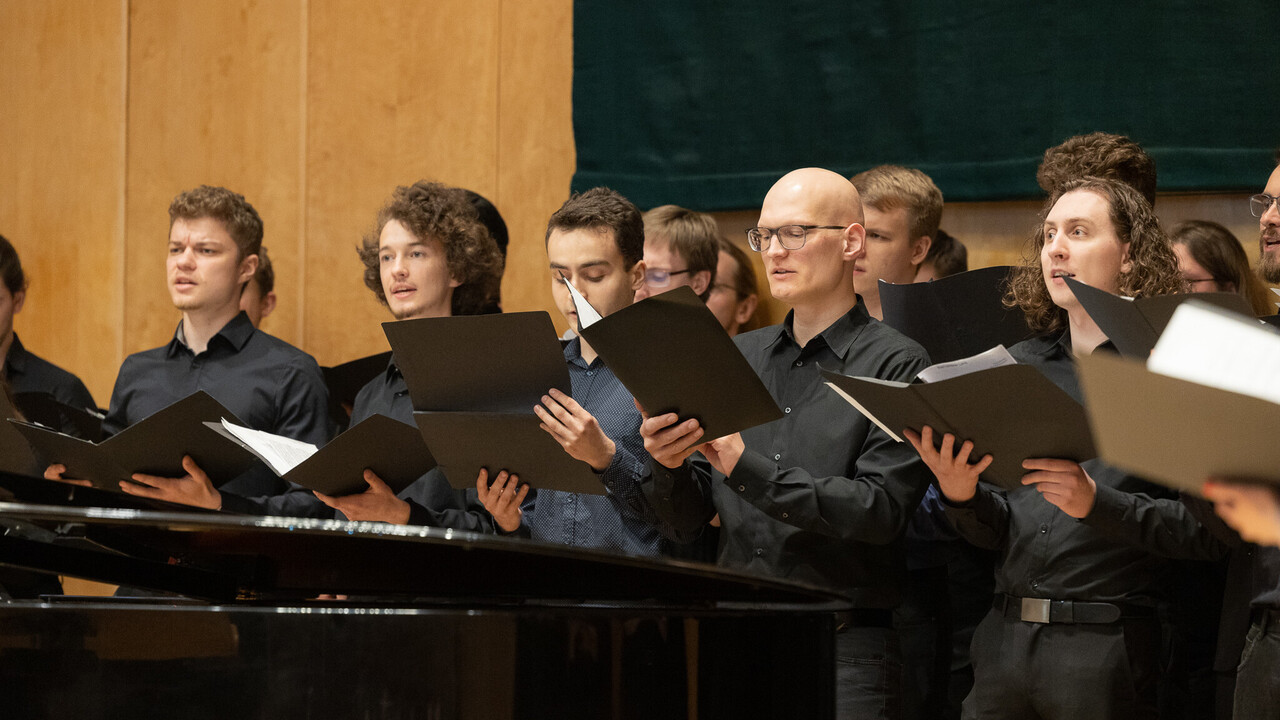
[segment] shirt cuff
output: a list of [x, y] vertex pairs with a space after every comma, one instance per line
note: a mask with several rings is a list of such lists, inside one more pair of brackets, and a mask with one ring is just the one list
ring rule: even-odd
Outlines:
[[1123, 522], [1128, 515], [1130, 507], [1126, 493], [1106, 485], [1096, 484], [1094, 504], [1090, 511], [1081, 521], [1086, 524], [1095, 526], [1106, 525], [1112, 523]]
[[723, 480], [731, 490], [745, 501], [754, 504], [758, 500], [764, 497], [768, 489], [769, 481], [778, 474], [778, 466], [774, 462], [749, 449], [745, 449], [739, 459], [731, 474]]

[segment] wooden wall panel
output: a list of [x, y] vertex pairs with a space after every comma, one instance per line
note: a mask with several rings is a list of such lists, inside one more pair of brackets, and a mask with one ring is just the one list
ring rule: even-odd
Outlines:
[[169, 301], [164, 275], [169, 203], [177, 193], [201, 184], [222, 185], [243, 194], [263, 218], [265, 236], [276, 270], [279, 307], [264, 324], [266, 330], [297, 344], [299, 319], [303, 311], [298, 274], [301, 239], [302, 28], [303, 0], [258, 3], [251, 0], [209, 0], [176, 3], [165, 0], [131, 0], [129, 70], [125, 351], [132, 352], [166, 343], [179, 317]]
[[395, 187], [426, 179], [471, 188], [501, 205], [497, 198], [498, 50], [498, 0], [440, 0], [426, 4], [406, 0], [377, 4], [348, 0], [311, 0], [308, 24], [307, 227], [305, 346], [323, 363], [332, 364], [383, 350], [387, 345], [379, 323], [391, 318], [362, 281], [362, 268], [354, 248], [374, 221], [378, 209]]
[[0, 113], [0, 153], [6, 170], [0, 174], [0, 230], [17, 248], [30, 282], [26, 308], [16, 317], [16, 328], [28, 348], [81, 376], [99, 404], [106, 405], [119, 361], [122, 326], [122, 273], [126, 23], [123, 0], [99, 0], [73, 3], [0, 2], [0, 94], [4, 108]]
[[501, 22], [499, 184], [497, 204], [504, 215], [511, 237], [503, 288], [504, 310], [548, 310], [560, 331], [567, 328], [552, 300], [544, 243], [547, 219], [567, 199], [576, 161], [572, 123], [572, 0], [534, 0], [503, 3]]

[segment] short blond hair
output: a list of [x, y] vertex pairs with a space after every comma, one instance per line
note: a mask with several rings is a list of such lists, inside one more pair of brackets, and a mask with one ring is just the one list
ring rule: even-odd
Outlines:
[[857, 174], [849, 179], [858, 191], [864, 206], [870, 206], [879, 211], [884, 212], [905, 208], [912, 239], [927, 235], [931, 240], [936, 237], [940, 224], [943, 206], [943, 196], [940, 190], [928, 175], [917, 169], [894, 165], [881, 165]]
[[711, 287], [714, 283], [718, 261], [720, 235], [718, 226], [713, 216], [674, 205], [663, 205], [647, 211], [642, 215], [646, 241], [653, 239], [673, 250], [687, 263], [690, 276], [702, 271], [709, 271], [711, 279], [703, 296], [704, 301], [709, 295]]

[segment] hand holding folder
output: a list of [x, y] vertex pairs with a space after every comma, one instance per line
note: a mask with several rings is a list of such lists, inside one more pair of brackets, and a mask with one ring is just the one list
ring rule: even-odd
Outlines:
[[904, 383], [871, 378], [855, 378], [824, 370], [828, 385], [899, 443], [904, 428], [919, 434], [926, 425], [931, 428], [935, 447], [940, 447], [945, 433], [955, 435], [957, 445], [969, 439], [975, 445], [969, 461], [976, 462], [988, 453], [994, 460], [982, 474], [983, 479], [1007, 489], [1022, 488], [1023, 460], [1030, 458], [1059, 458], [1079, 462], [1096, 456], [1083, 407], [1033, 367], [1009, 363], [997, 355], [982, 369], [934, 382]]
[[708, 307], [686, 286], [652, 296], [602, 318], [566, 279], [578, 313], [581, 333], [650, 417], [673, 412], [683, 420], [697, 419], [708, 441], [781, 418], [784, 414]]
[[238, 418], [204, 391], [198, 391], [144, 419], [99, 444], [92, 443], [30, 423], [10, 420], [27, 439], [46, 464], [60, 464], [66, 466], [65, 478], [88, 479], [97, 488], [120, 492], [119, 482], [132, 482], [131, 476], [136, 473], [165, 477], [181, 477], [187, 474], [182, 458], [189, 455], [209, 476], [215, 485], [221, 485], [248, 470], [257, 461], [253, 455], [239, 447], [229, 447], [219, 438], [205, 429], [202, 423], [226, 417], [240, 423]]
[[604, 495], [605, 488], [590, 466], [568, 455], [551, 435], [538, 426], [542, 423], [532, 410], [552, 388], [571, 396], [571, 384], [563, 353], [550, 318], [544, 311], [473, 316], [414, 319], [383, 324], [415, 408], [414, 417], [426, 445], [453, 487], [461, 489], [474, 487], [479, 470], [486, 467], [492, 476], [504, 468], [535, 488]]

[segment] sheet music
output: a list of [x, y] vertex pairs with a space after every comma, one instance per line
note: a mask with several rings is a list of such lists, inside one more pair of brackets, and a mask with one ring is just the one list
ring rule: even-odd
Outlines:
[[917, 377], [923, 382], [929, 383], [944, 380], [978, 371], [1001, 366], [1018, 364], [1003, 345], [998, 345], [988, 350], [970, 357], [931, 366], [920, 372]]
[[1179, 306], [1151, 354], [1147, 366], [1150, 371], [1192, 382], [1273, 402], [1280, 403], [1280, 334], [1257, 322], [1219, 312], [1193, 301]]
[[224, 419], [220, 422], [226, 430], [237, 438], [254, 453], [270, 466], [281, 477], [312, 456], [318, 449], [316, 445], [238, 425]]
[[569, 290], [579, 319], [579, 331], [588, 327], [603, 318], [585, 299], [569, 280], [561, 275], [561, 281], [565, 283]]

